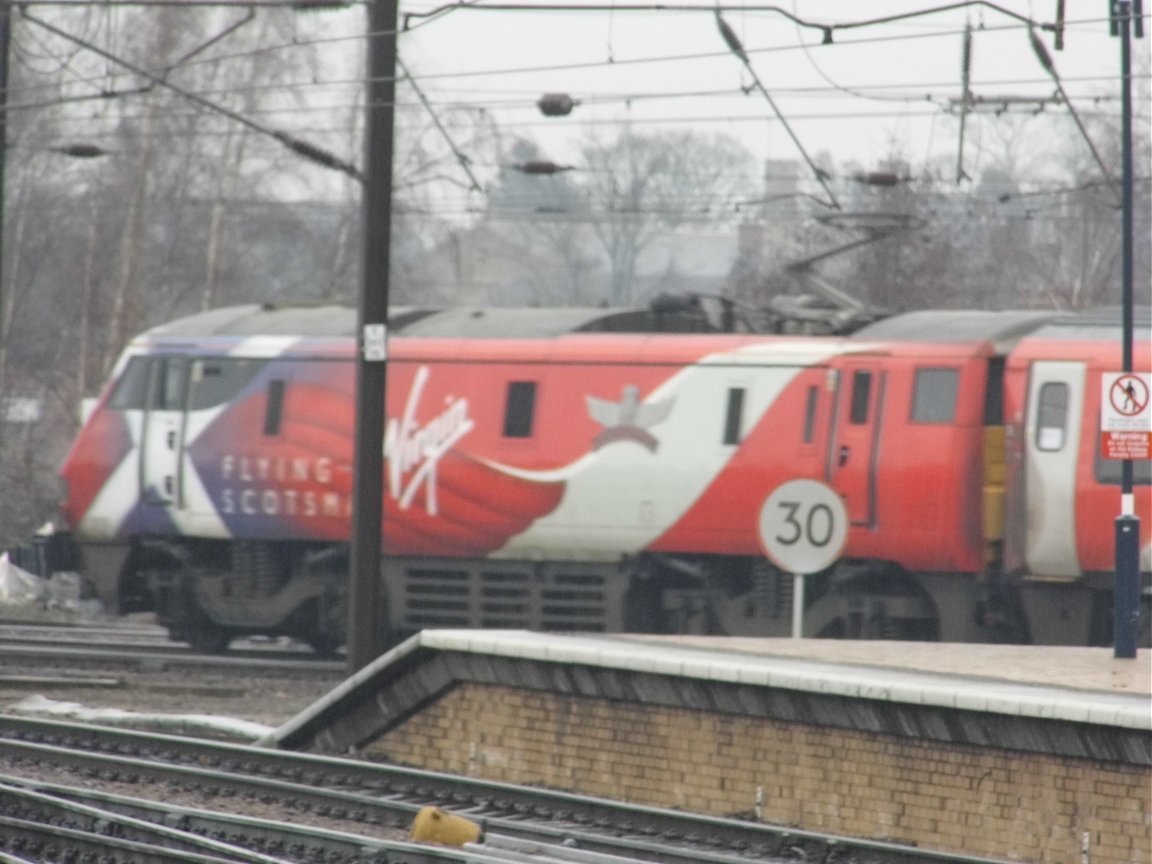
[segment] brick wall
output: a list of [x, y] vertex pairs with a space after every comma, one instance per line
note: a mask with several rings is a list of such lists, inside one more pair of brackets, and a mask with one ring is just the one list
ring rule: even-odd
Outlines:
[[1152, 772], [1135, 766], [943, 744], [794, 723], [566, 696], [499, 686], [462, 684], [366, 748], [374, 755], [425, 768], [516, 783], [537, 783], [599, 796], [723, 816], [758, 814], [763, 821], [812, 830], [1006, 859], [1080, 864], [1084, 835], [1088, 834], [1090, 864], [1148, 864], [1152, 859]]

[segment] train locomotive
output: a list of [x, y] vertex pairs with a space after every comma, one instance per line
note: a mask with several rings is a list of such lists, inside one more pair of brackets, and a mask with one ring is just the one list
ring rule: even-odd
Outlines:
[[[766, 558], [758, 513], [771, 492], [796, 477], [819, 481], [840, 495], [848, 522], [845, 548], [834, 565], [806, 577], [801, 627], [805, 636], [1053, 644], [1109, 644], [1114, 521], [1120, 510], [1120, 463], [1100, 458], [1100, 375], [1121, 368], [1118, 314], [928, 311], [890, 316], [843, 336], [730, 332], [649, 310], [394, 309], [389, 326], [382, 575], [390, 633], [397, 638], [428, 626], [780, 636], [790, 633], [795, 579]], [[204, 650], [223, 650], [236, 636], [292, 636], [328, 653], [344, 642], [351, 521], [356, 351], [355, 311], [346, 308], [252, 305], [211, 310], [150, 329], [129, 343], [64, 461], [63, 535], [90, 590], [114, 613], [153, 610], [172, 636]], [[1137, 462], [1135, 500], [1141, 523], [1142, 622], [1148, 622], [1150, 556], [1149, 465]], [[1138, 331], [1136, 369], [1150, 368], [1147, 323]]]

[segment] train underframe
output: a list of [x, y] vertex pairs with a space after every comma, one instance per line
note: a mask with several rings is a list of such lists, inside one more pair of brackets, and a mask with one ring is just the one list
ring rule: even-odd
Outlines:
[[[588, 632], [634, 632], [773, 637], [791, 636], [796, 580], [761, 557], [645, 554], [615, 562], [545, 562], [488, 559], [388, 558], [383, 567], [390, 634], [395, 640], [426, 628], [500, 628]], [[148, 539], [126, 546], [85, 549], [86, 568], [98, 595], [113, 612], [153, 611], [172, 637], [207, 652], [223, 651], [234, 638], [253, 635], [286, 636], [305, 642], [324, 655], [335, 652], [345, 641], [348, 552], [346, 545], [274, 542]], [[1110, 575], [1084, 579], [1072, 584], [1047, 584], [996, 574], [910, 573], [885, 562], [848, 560], [804, 579], [803, 636], [823, 638], [1098, 645], [1111, 644]], [[1149, 593], [1144, 591], [1142, 617], [1147, 629]]]

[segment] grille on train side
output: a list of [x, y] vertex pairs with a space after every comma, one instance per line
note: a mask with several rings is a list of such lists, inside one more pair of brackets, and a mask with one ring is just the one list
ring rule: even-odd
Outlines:
[[391, 561], [386, 569], [392, 603], [391, 625], [402, 630], [437, 628], [485, 628], [604, 632], [621, 629], [621, 582], [613, 565], [493, 561], [473, 562], [423, 560], [418, 562]]

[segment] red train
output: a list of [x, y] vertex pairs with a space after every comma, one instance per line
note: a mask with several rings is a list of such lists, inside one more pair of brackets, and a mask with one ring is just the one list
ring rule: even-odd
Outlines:
[[[1119, 464], [1099, 455], [1101, 376], [1121, 369], [1119, 316], [937, 311], [893, 316], [841, 337], [702, 332], [699, 319], [644, 310], [408, 310], [396, 311], [390, 324], [383, 570], [390, 626], [397, 635], [432, 626], [787, 635], [792, 623], [793, 579], [766, 559], [757, 518], [768, 495], [787, 481], [807, 477], [835, 490], [845, 505], [847, 542], [838, 561], [807, 579], [802, 624], [806, 636], [1107, 645], [1110, 638], [1114, 521], [1120, 510]], [[93, 592], [116, 612], [153, 609], [174, 637], [213, 650], [244, 634], [290, 635], [327, 651], [343, 643], [353, 460], [355, 316], [349, 309], [243, 306], [194, 315], [143, 333], [126, 350], [62, 466], [67, 492], [63, 515]], [[1141, 521], [1142, 621], [1148, 622], [1150, 552], [1149, 465], [1138, 462], [1135, 501]], [[1147, 317], [1140, 318], [1136, 369], [1150, 368]]]

